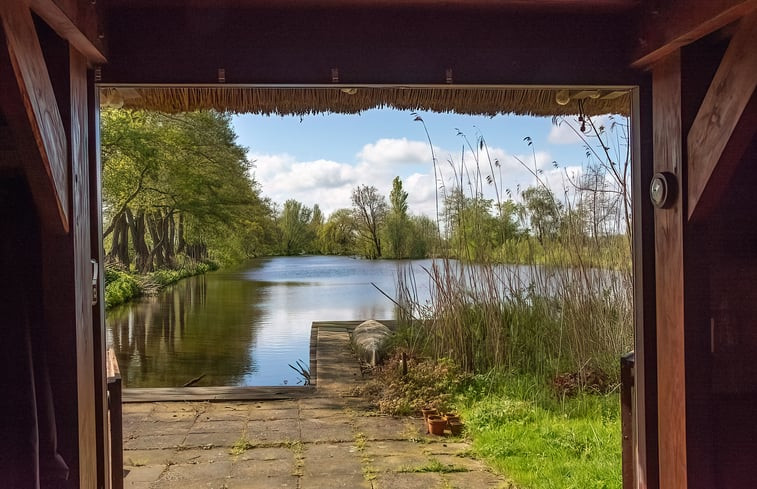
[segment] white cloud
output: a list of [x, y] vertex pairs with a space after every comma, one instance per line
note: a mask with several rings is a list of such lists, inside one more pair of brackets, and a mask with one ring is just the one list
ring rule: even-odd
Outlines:
[[431, 151], [428, 144], [420, 141], [413, 141], [406, 138], [399, 139], [380, 139], [374, 143], [366, 144], [357, 155], [359, 160], [367, 163], [378, 164], [419, 163], [431, 162]]
[[[388, 197], [394, 176], [400, 176], [409, 195], [408, 203], [411, 213], [435, 217], [437, 192], [441, 210], [444, 192], [449, 192], [454, 185], [459, 185], [461, 172], [464, 189], [467, 195], [477, 186], [487, 199], [508, 199], [505, 189], [510, 189], [513, 197], [517, 198], [517, 191], [538, 183], [531, 171], [538, 171], [540, 180], [552, 189], [558, 197], [563, 197], [566, 184], [564, 169], [554, 168], [552, 155], [545, 151], [514, 156], [499, 148], [489, 148], [488, 154], [480, 152], [478, 166], [469, 151], [464, 155], [466, 169], [461, 166], [461, 155], [436, 148], [438, 161], [436, 179], [428, 146], [420, 142], [403, 139], [382, 139], [364, 146], [356, 163], [341, 162], [322, 159], [311, 161], [298, 161], [289, 154], [249, 154], [250, 159], [255, 161], [254, 173], [265, 195], [280, 204], [289, 199], [295, 199], [308, 206], [318, 204], [326, 216], [340, 208], [351, 206], [351, 192], [358, 184], [374, 185], [380, 193]], [[581, 167], [571, 167], [569, 171], [580, 173]], [[488, 177], [493, 177], [492, 183], [488, 183]], [[481, 174], [476, 177], [477, 166]]]
[[[575, 117], [567, 117], [557, 125], [553, 124], [547, 138], [548, 142], [554, 144], [581, 144], [593, 139], [593, 132], [589, 131], [589, 122], [586, 123], [587, 130], [585, 134], [581, 134], [580, 130], [581, 124]], [[590, 117], [591, 121], [599, 132], [601, 127], [609, 128], [613, 122], [608, 115]]]
[[553, 124], [547, 138], [548, 142], [554, 144], [578, 144], [582, 142], [581, 138], [574, 129], [578, 130], [580, 126], [575, 124], [578, 124], [572, 121], [570, 123], [566, 122], [563, 122], [559, 124]]

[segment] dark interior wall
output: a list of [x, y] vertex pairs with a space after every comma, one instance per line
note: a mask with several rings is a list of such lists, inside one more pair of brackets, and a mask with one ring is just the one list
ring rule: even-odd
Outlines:
[[757, 286], [757, 198], [754, 193], [757, 186], [757, 139], [753, 139], [750, 146], [740, 163], [733, 178], [733, 183], [708, 222], [707, 233], [710, 237], [708, 254], [710, 324], [706, 331], [710, 345], [711, 368], [710, 377], [702, 380], [710, 386], [713, 404], [710, 419], [713, 436], [711, 452], [715, 467], [714, 472], [715, 486], [724, 489], [754, 487], [754, 469], [757, 458], [757, 423], [754, 418], [757, 408]]
[[52, 385], [56, 380], [50, 378], [48, 359], [55, 356], [59, 345], [50, 342], [50, 329], [40, 304], [43, 295], [41, 230], [33, 201], [25, 180], [21, 175], [0, 174], [0, 269], [2, 276], [0, 287], [0, 326], [2, 337], [0, 344], [0, 414], [0, 431], [2, 438], [0, 445], [0, 472], [3, 486], [21, 489], [36, 487], [37, 482], [44, 481], [44, 487], [65, 487], [70, 459], [65, 461], [58, 446], [57, 418], [62, 412], [56, 411]]

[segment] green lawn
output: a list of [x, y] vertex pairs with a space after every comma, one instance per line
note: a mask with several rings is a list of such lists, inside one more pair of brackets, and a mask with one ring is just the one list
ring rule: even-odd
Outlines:
[[474, 451], [488, 461], [494, 469], [506, 476], [520, 489], [588, 489], [621, 488], [621, 436], [619, 395], [615, 393], [602, 395], [594, 394], [580, 394], [575, 398], [559, 400], [535, 379], [511, 376], [501, 376], [470, 388], [462, 396], [460, 403], [469, 434], [473, 440]]

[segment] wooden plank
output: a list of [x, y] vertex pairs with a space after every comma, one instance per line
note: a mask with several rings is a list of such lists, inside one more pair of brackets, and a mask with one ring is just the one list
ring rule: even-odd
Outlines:
[[[679, 192], [671, 208], [655, 210], [655, 259], [657, 338], [659, 469], [660, 487], [667, 489], [686, 489], [687, 482], [686, 408], [684, 326], [683, 192]], [[681, 119], [681, 65], [680, 52], [676, 51], [654, 66], [652, 73], [653, 81], [654, 171], [659, 172], [667, 171], [677, 176], [679, 183], [682, 175], [682, 155], [683, 145]]]
[[23, 2], [0, 2], [0, 14], [9, 56], [17, 82], [18, 88], [42, 163], [43, 170], [53, 190], [52, 195], [56, 202], [63, 229], [68, 230], [69, 199], [67, 143], [66, 134], [55, 97], [46, 65], [30, 12]]
[[633, 91], [633, 110], [631, 120], [632, 163], [633, 245], [633, 279], [635, 339], [634, 395], [634, 454], [636, 487], [640, 489], [657, 489], [659, 485], [658, 469], [657, 378], [656, 300], [654, 243], [654, 210], [647, 195], [647, 187], [653, 173], [653, 148], [651, 80], [647, 80], [638, 88]]
[[54, 30], [64, 39], [68, 41], [75, 49], [85, 56], [90, 63], [101, 64], [107, 61], [104, 51], [104, 47], [99, 37], [97, 22], [97, 15], [95, 11], [96, 2], [92, 1], [66, 0], [30, 0], [32, 10], [38, 15]]
[[[687, 137], [688, 161], [688, 215], [690, 219], [694, 215], [705, 192], [721, 192], [739, 158], [732, 158], [728, 161], [723, 161], [722, 156], [757, 86], [757, 10], [741, 21], [738, 30], [732, 39], [711, 84]], [[720, 184], [711, 182], [714, 173], [718, 167]], [[753, 133], [745, 138], [751, 140]]]
[[70, 110], [72, 181], [72, 223], [71, 234], [73, 249], [74, 283], [68, 285], [74, 287], [75, 307], [78, 410], [79, 440], [79, 475], [81, 488], [98, 488], [97, 473], [98, 462], [95, 391], [93, 332], [92, 317], [92, 270], [91, 261], [89, 193], [88, 114], [86, 66], [86, 59], [71, 47], [69, 54], [70, 58]]
[[160, 388], [123, 389], [123, 403], [140, 402], [179, 401], [189, 401], [260, 400], [293, 399], [311, 396], [316, 392], [315, 387], [311, 386], [290, 387], [284, 386], [276, 387], [214, 387]]
[[674, 51], [742, 18], [757, 9], [757, 0], [673, 0], [665, 2], [654, 2], [654, 7], [647, 6], [641, 16], [637, 36], [638, 44], [633, 55], [632, 68], [648, 68]]
[[115, 350], [111, 348], [107, 350], [106, 373], [107, 382], [111, 382], [121, 378], [120, 370], [116, 356]]
[[[88, 95], [88, 135], [90, 206], [90, 237], [91, 255], [97, 263], [97, 286], [93, 293], [98, 301], [93, 306], [93, 339], [95, 358], [93, 369], [95, 374], [96, 388], [95, 396], [97, 413], [96, 421], [98, 430], [98, 453], [105, 454], [108, 448], [118, 444], [116, 440], [111, 442], [111, 431], [108, 425], [108, 396], [106, 358], [107, 354], [105, 326], [104, 285], [104, 252], [102, 228], [102, 184], [100, 148], [99, 90], [95, 85], [93, 72], [89, 70], [87, 79]], [[105, 480], [110, 479], [112, 461], [106, 455], [98, 468], [98, 478]], [[114, 433], [114, 438], [120, 433]], [[115, 428], [121, 431], [119, 426]], [[121, 475], [121, 487], [123, 482]]]

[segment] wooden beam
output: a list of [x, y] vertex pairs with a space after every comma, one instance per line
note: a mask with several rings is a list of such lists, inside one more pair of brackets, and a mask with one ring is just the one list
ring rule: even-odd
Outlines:
[[88, 1], [70, 0], [30, 0], [32, 10], [38, 15], [60, 36], [67, 41], [91, 63], [100, 64], [107, 62], [103, 44], [100, 39], [97, 22], [96, 3]]
[[[654, 210], [655, 232], [655, 256], [657, 339], [659, 468], [660, 487], [667, 489], [686, 489], [687, 483], [686, 407], [684, 321], [683, 195], [679, 191], [671, 208]], [[675, 175], [680, 183], [683, 171], [683, 143], [681, 113], [681, 66], [680, 51], [676, 51], [653, 67], [653, 124], [654, 172], [669, 172]]]
[[[338, 68], [341, 84], [445, 84], [447, 69], [452, 69], [454, 84], [491, 84], [634, 85], [639, 73], [628, 68], [628, 40], [632, 33], [631, 16], [574, 14], [548, 16], [531, 13], [484, 12], [472, 8], [461, 12], [444, 9], [375, 8], [334, 10], [313, 8], [283, 8], [275, 1], [259, 9], [186, 8], [108, 8], [106, 20], [110, 60], [102, 69], [102, 83], [147, 84], [218, 83], [218, 69], [223, 67], [227, 84], [320, 84], [332, 82], [331, 69]], [[603, 40], [587, 58], [585, 31]]]
[[[738, 30], [732, 39], [710, 86], [687, 137], [688, 161], [688, 215], [690, 220], [696, 212], [701, 212], [700, 203], [705, 192], [719, 192], [732, 172], [727, 167], [738, 163], [738, 157], [723, 162], [723, 154], [753, 95], [757, 86], [757, 10], [741, 21]], [[719, 186], [711, 180], [716, 169], [721, 176]], [[751, 140], [751, 135], [746, 134], [745, 141]]]
[[[58, 209], [61, 226], [64, 230], [68, 229], [69, 198], [67, 143], [65, 130], [54, 94], [47, 68], [29, 9], [22, 2], [0, 2], [0, 14], [8, 52], [8, 58], [12, 66], [16, 81], [16, 92], [23, 103], [27, 119], [26, 123], [31, 129], [41, 161], [43, 179], [51, 189], [50, 195]], [[19, 120], [15, 118], [8, 123], [15, 124], [18, 132]], [[40, 191], [33, 189], [35, 199], [39, 200]], [[12, 105], [15, 94], [7, 94]], [[32, 162], [24, 162], [28, 167]]]
[[666, 2], [653, 2], [660, 6], [641, 13], [637, 37], [638, 43], [632, 58], [631, 67], [644, 69], [649, 68], [655, 63], [678, 49], [722, 28], [757, 10], [757, 0], [674, 0]]

